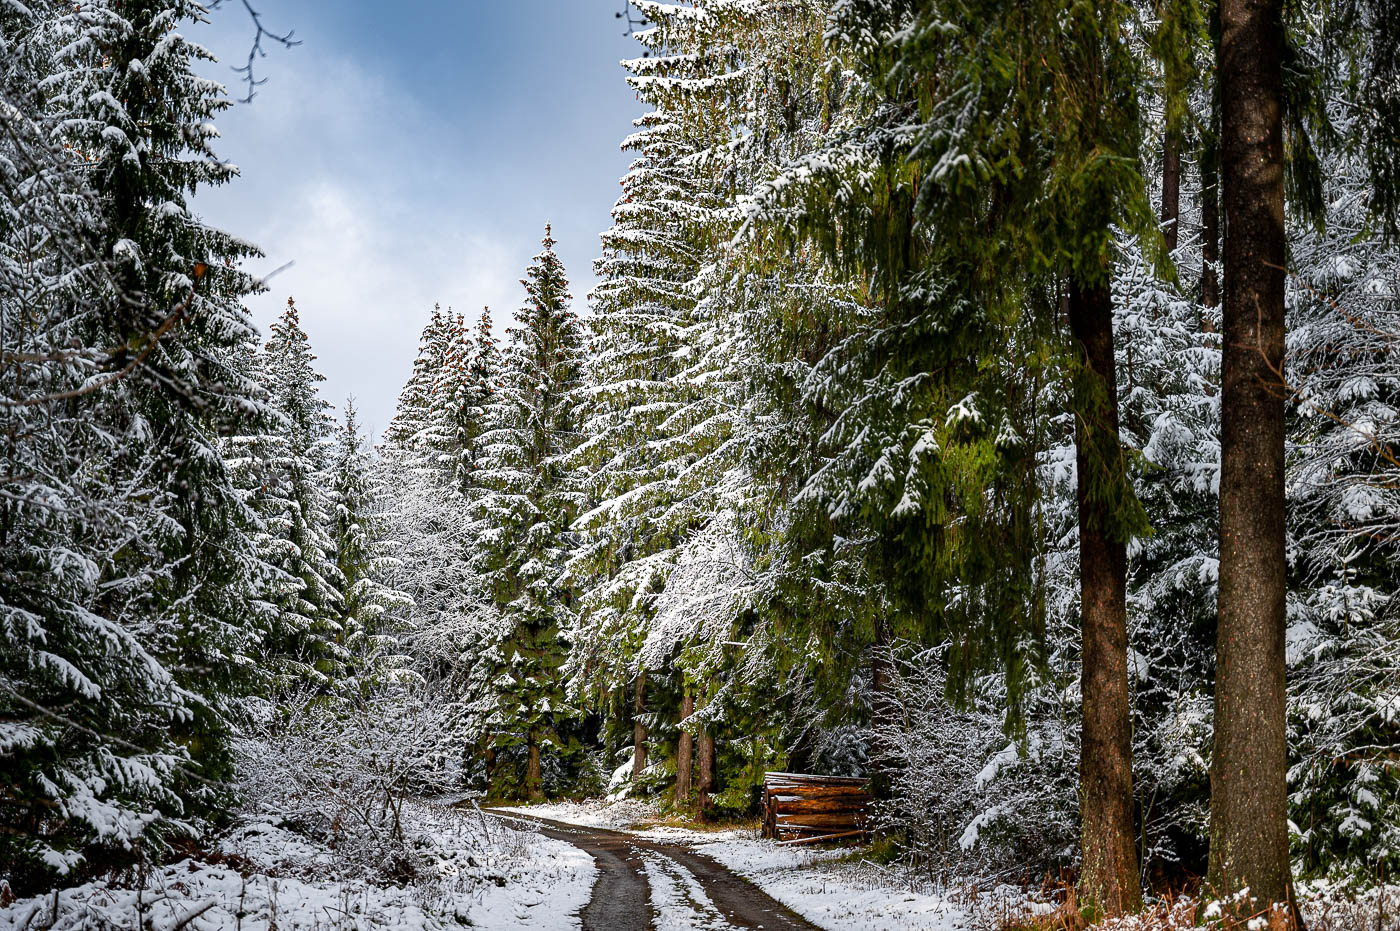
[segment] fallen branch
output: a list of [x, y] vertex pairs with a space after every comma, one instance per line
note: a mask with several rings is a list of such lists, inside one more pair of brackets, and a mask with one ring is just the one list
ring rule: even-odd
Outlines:
[[180, 931], [196, 918], [208, 911], [216, 904], [214, 900], [211, 900], [198, 908], [191, 911], [171, 927], [170, 931]]

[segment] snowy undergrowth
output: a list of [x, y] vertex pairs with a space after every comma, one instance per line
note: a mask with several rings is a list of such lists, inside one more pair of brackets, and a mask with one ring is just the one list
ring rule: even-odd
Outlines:
[[561, 929], [578, 927], [577, 913], [587, 901], [597, 872], [590, 857], [571, 845], [507, 827], [474, 812], [423, 803], [405, 803], [402, 820], [421, 865], [419, 875], [401, 885], [366, 876], [346, 879], [338, 870], [336, 853], [327, 845], [268, 821], [249, 821], [231, 832], [205, 860], [185, 860], [153, 871], [137, 883], [96, 882], [12, 903], [0, 910], [0, 929], [50, 928], [61, 931], [149, 928], [153, 931], [247, 929], [251, 931], [330, 931], [372, 929], [518, 928]]

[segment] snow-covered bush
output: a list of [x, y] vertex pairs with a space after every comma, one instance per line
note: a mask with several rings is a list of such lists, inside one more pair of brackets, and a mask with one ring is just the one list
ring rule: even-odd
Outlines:
[[413, 688], [392, 688], [365, 697], [333, 702], [310, 696], [282, 702], [280, 709], [264, 705], [248, 736], [237, 744], [247, 812], [253, 818], [273, 818], [284, 826], [330, 847], [336, 856], [339, 876], [376, 875], [401, 882], [416, 875], [422, 867], [412, 832], [405, 826], [404, 807], [407, 800], [440, 794], [459, 787], [459, 763], [445, 739], [456, 728], [453, 709]]
[[896, 834], [912, 865], [941, 882], [972, 876], [1017, 879], [1039, 876], [1072, 858], [1077, 836], [1077, 749], [1066, 721], [1052, 714], [1049, 703], [1029, 707], [1026, 739], [1019, 744], [1004, 737], [1002, 708], [997, 681], [989, 677], [981, 683], [980, 698], [968, 709], [957, 709], [948, 702], [942, 650], [924, 650], [895, 655], [891, 662], [891, 694], [901, 711], [898, 719], [874, 731], [875, 766], [888, 782], [889, 799], [877, 803], [877, 828]]

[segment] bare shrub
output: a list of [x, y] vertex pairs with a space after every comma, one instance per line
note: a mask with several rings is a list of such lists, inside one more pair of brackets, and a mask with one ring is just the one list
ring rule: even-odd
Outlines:
[[367, 697], [333, 701], [302, 695], [265, 709], [238, 747], [246, 800], [251, 817], [277, 817], [281, 824], [327, 846], [334, 852], [341, 875], [376, 875], [402, 883], [414, 878], [423, 868], [415, 839], [405, 823], [405, 802], [456, 789], [458, 771], [447, 745], [455, 727], [454, 712], [406, 688], [390, 688]]

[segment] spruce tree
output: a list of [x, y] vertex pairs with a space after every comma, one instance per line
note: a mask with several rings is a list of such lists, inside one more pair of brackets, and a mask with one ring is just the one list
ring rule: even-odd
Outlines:
[[[1286, 195], [1302, 216], [1317, 220], [1324, 210], [1320, 164], [1312, 142], [1332, 135], [1324, 90], [1329, 75], [1305, 63], [1299, 30], [1290, 35], [1286, 4], [1221, 0], [1217, 68], [1221, 100], [1220, 148], [1223, 211], [1225, 220], [1220, 507], [1220, 573], [1214, 747], [1211, 769], [1211, 842], [1206, 887], [1238, 916], [1281, 905], [1291, 924], [1301, 925], [1292, 883], [1288, 823], [1286, 691], [1288, 569], [1285, 494], [1286, 402], [1290, 389], [1285, 371], [1287, 231], [1285, 225]], [[1391, 3], [1360, 4], [1329, 37], [1340, 50], [1348, 84], [1361, 77], [1360, 97], [1368, 113], [1364, 125], [1348, 125], [1344, 138], [1362, 152], [1372, 184], [1372, 216], [1393, 237], [1400, 209], [1393, 183], [1400, 104], [1393, 90], [1400, 68], [1400, 49], [1389, 26]], [[1331, 54], [1319, 60], [1337, 68]]]
[[1035, 362], [1016, 373], [1005, 366], [1008, 342], [1025, 359], [1044, 359], [1061, 313], [1069, 323], [1067, 354], [1077, 443], [1082, 635], [1083, 897], [1108, 912], [1133, 911], [1140, 903], [1133, 823], [1125, 594], [1126, 544], [1147, 527], [1128, 480], [1118, 432], [1111, 300], [1116, 226], [1156, 236], [1139, 161], [1136, 86], [1140, 68], [1127, 31], [1134, 15], [1126, 4], [854, 4], [841, 8], [834, 32], [862, 57], [879, 95], [863, 125], [788, 172], [765, 196], [780, 222], [782, 206], [804, 208], [808, 230], [849, 272], [870, 276], [882, 306], [862, 335], [866, 371], [891, 375], [885, 411], [862, 398], [861, 416], [846, 410], [846, 475], [826, 470], [834, 513], [860, 513], [885, 545], [900, 541], [909, 607], [929, 604], [957, 645], [955, 671], [1002, 660], [1014, 700], [1029, 677], [1039, 628], [1031, 558], [1038, 544], [1027, 523], [1035, 487], [1025, 479], [1027, 445], [1035, 432], [1024, 399], [1035, 394]]
[[1286, 484], [1291, 561], [1286, 650], [1289, 673], [1289, 818], [1301, 831], [1292, 839], [1295, 864], [1306, 874], [1369, 883], [1400, 868], [1400, 778], [1387, 761], [1400, 739], [1400, 719], [1389, 711], [1395, 699], [1395, 670], [1400, 667], [1400, 616], [1396, 612], [1396, 578], [1400, 578], [1400, 325], [1397, 321], [1400, 268], [1395, 251], [1369, 229], [1371, 196], [1361, 153], [1333, 152], [1324, 157], [1326, 223], [1320, 228], [1291, 219], [1289, 234], [1293, 269], [1287, 297], [1290, 413]]
[[1222, 0], [1219, 72], [1222, 102], [1221, 154], [1225, 226], [1220, 507], [1220, 567], [1215, 714], [1215, 748], [1211, 772], [1211, 846], [1206, 888], [1213, 897], [1228, 899], [1247, 888], [1249, 901], [1230, 903], [1233, 913], [1244, 915], [1284, 902], [1296, 917], [1289, 860], [1286, 805], [1285, 658], [1284, 398], [1283, 394], [1285, 231], [1284, 227], [1283, 98], [1284, 27], [1282, 2], [1250, 3]]
[[315, 358], [291, 297], [284, 312], [271, 327], [261, 370], [273, 409], [277, 415], [278, 446], [268, 482], [264, 505], [276, 547], [274, 561], [280, 573], [273, 599], [278, 608], [277, 621], [265, 647], [272, 662], [289, 682], [307, 679], [325, 688], [334, 687], [348, 657], [340, 618], [344, 616], [343, 579], [333, 559], [333, 542], [328, 534], [327, 449], [333, 426], [329, 403], [320, 397], [317, 385], [325, 379], [314, 367]]
[[[7, 780], [17, 804], [6, 811], [5, 869], [23, 885], [45, 869], [68, 873], [158, 842], [224, 802], [216, 781], [229, 773], [227, 742], [230, 699], [251, 666], [251, 612], [258, 562], [248, 531], [254, 522], [236, 491], [215, 439], [258, 410], [255, 387], [239, 369], [236, 350], [253, 332], [241, 301], [255, 286], [235, 263], [254, 251], [246, 243], [201, 223], [186, 206], [197, 187], [228, 182], [236, 172], [211, 151], [212, 119], [229, 104], [220, 86], [195, 75], [195, 63], [210, 56], [177, 31], [204, 15], [196, 3], [145, 1], [6, 9], [3, 21], [5, 92], [20, 92], [5, 144], [5, 211], [6, 264], [24, 255], [21, 290], [4, 289], [7, 408], [10, 416], [5, 517], [5, 717], [20, 739], [6, 741]], [[28, 188], [29, 206], [7, 196]], [[11, 344], [37, 362], [10, 357]]]
[[451, 349], [450, 320], [443, 315], [439, 305], [434, 305], [432, 313], [422, 332], [418, 351], [410, 378], [401, 392], [395, 414], [385, 432], [386, 441], [406, 451], [420, 452], [427, 446], [432, 423], [432, 408], [434, 404], [434, 392]]
[[566, 743], [565, 726], [575, 714], [566, 698], [562, 671], [573, 626], [573, 597], [560, 581], [572, 541], [568, 530], [581, 500], [567, 467], [568, 457], [580, 440], [580, 424], [585, 395], [585, 331], [569, 305], [568, 283], [547, 225], [543, 246], [522, 280], [528, 300], [516, 315], [504, 361], [499, 393], [488, 414], [479, 476], [485, 492], [471, 505], [478, 527], [478, 563], [490, 597], [502, 614], [502, 636], [497, 646], [485, 730], [498, 758], [504, 753], [518, 766], [499, 766], [492, 775], [494, 792], [536, 799], [543, 795], [543, 754]]
[[387, 527], [373, 480], [372, 465], [358, 421], [353, 398], [346, 401], [343, 425], [339, 428], [335, 453], [328, 473], [330, 481], [328, 509], [330, 546], [342, 593], [336, 641], [348, 654], [349, 674], [360, 680], [347, 682], [345, 687], [365, 689], [373, 685], [392, 659], [403, 614], [414, 605], [412, 599], [390, 584], [397, 564], [393, 542], [385, 538]]
[[[640, 653], [652, 630], [656, 599], [685, 539], [710, 519], [717, 507], [714, 477], [738, 459], [732, 445], [736, 380], [715, 357], [718, 320], [698, 309], [701, 286], [697, 279], [716, 236], [714, 215], [722, 203], [683, 114], [658, 109], [636, 121], [637, 130], [623, 142], [636, 156], [622, 182], [623, 192], [613, 209], [614, 225], [602, 235], [603, 255], [594, 265], [600, 281], [592, 293], [592, 364], [596, 383], [582, 442], [573, 456], [574, 467], [584, 471], [588, 510], [577, 523], [583, 537], [569, 570], [582, 589], [580, 631], [570, 662], [574, 685], [587, 695], [606, 695], [631, 686], [634, 692], [633, 761], [646, 757], [646, 729], [636, 718], [646, 713], [646, 675]], [[650, 56], [623, 63], [638, 94], [649, 103], [662, 105], [670, 80], [695, 80], [716, 66], [710, 57], [671, 47], [654, 37], [648, 40]]]
[[458, 455], [455, 477], [458, 489], [469, 498], [480, 485], [477, 475], [481, 436], [486, 427], [486, 417], [499, 388], [501, 358], [493, 332], [489, 308], [484, 308], [473, 334], [463, 333], [466, 366], [458, 390], [459, 394], [454, 417]]

